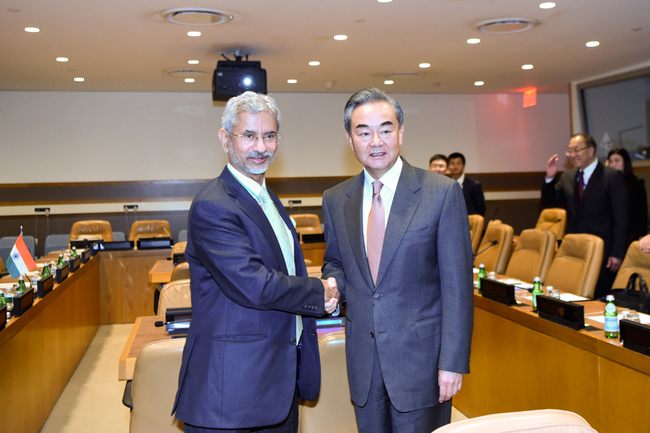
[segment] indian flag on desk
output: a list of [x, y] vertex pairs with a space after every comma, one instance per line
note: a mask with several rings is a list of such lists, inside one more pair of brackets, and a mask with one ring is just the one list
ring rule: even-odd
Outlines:
[[11, 274], [11, 278], [15, 278], [36, 268], [36, 264], [31, 255], [28, 248], [25, 243], [21, 234], [16, 241], [6, 262], [6, 269]]

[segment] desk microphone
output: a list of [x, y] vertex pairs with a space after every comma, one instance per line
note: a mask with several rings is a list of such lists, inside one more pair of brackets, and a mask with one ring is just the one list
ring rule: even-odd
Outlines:
[[171, 235], [165, 227], [161, 225], [160, 228], [167, 234], [170, 239], [173, 237]]
[[159, 327], [166, 326], [166, 325], [180, 323], [191, 322], [191, 319], [187, 319], [185, 320], [170, 321], [168, 322], [160, 321], [156, 321], [154, 324], [155, 327]]
[[546, 230], [550, 230], [553, 226], [562, 221], [562, 218], [559, 218], [549, 226]]
[[490, 248], [498, 244], [498, 242], [499, 241], [495, 240], [493, 242], [481, 251], [473, 255], [473, 258], [477, 258], [476, 257], [484, 252]]

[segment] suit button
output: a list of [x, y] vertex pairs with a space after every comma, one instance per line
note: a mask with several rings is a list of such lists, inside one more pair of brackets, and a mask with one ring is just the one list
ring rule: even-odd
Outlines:
[[371, 337], [372, 338], [376, 337], [375, 336], [374, 332], [372, 332], [370, 333]]
[[379, 294], [374, 294], [374, 296], [372, 296], [376, 299], [377, 299], [379, 298]]
[[295, 338], [291, 338], [290, 340], [290, 344], [292, 345], [296, 345], [296, 340]]

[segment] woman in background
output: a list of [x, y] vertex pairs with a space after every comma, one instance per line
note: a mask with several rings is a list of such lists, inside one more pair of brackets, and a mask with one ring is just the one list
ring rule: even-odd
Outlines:
[[638, 179], [633, 173], [631, 159], [627, 151], [622, 147], [611, 149], [605, 165], [623, 172], [624, 178], [628, 193], [628, 228], [626, 240], [628, 246], [634, 241], [639, 239], [647, 233], [648, 212], [645, 186], [643, 179]]

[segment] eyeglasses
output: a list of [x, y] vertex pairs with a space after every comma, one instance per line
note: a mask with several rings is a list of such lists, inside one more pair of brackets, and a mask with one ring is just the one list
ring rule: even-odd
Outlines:
[[566, 156], [569, 156], [573, 154], [576, 154], [588, 148], [590, 146], [586, 146], [582, 148], [569, 148], [565, 153]]
[[238, 137], [243, 143], [248, 144], [252, 144], [256, 142], [261, 137], [265, 144], [273, 144], [279, 142], [277, 141], [283, 137], [280, 133], [273, 132], [269, 132], [259, 136], [249, 132], [242, 134], [238, 134], [228, 133], [233, 137]]

